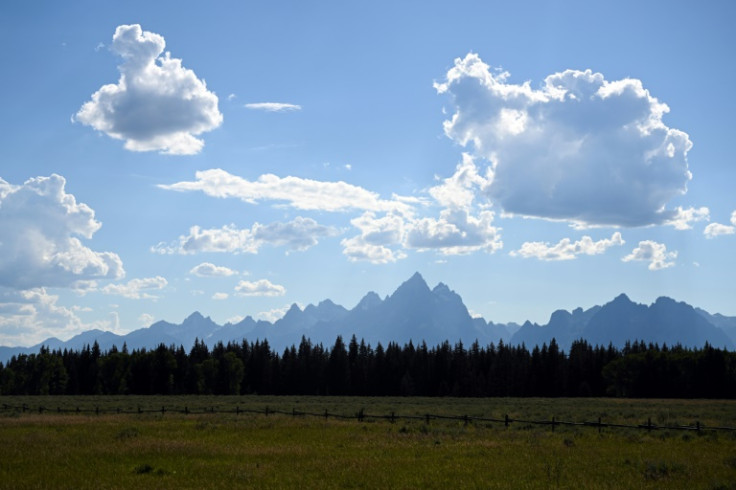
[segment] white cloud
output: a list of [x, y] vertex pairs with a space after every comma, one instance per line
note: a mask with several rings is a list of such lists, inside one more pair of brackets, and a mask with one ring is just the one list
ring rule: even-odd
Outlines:
[[232, 317], [229, 317], [226, 321], [226, 323], [235, 324], [239, 323], [241, 321], [246, 317], [241, 315], [240, 315], [236, 315]]
[[179, 237], [178, 241], [168, 245], [161, 243], [151, 248], [154, 253], [169, 254], [177, 253], [188, 254], [204, 252], [248, 253], [256, 254], [262, 246], [266, 245], [286, 247], [290, 250], [303, 251], [317, 244], [319, 238], [334, 236], [339, 233], [335, 228], [321, 225], [311, 218], [298, 217], [293, 220], [285, 223], [277, 222], [265, 225], [256, 222], [250, 229], [239, 229], [232, 224], [218, 229], [202, 229], [198, 226], [191, 227], [188, 235], [183, 235]]
[[254, 282], [248, 281], [240, 281], [235, 288], [236, 294], [239, 296], [282, 296], [286, 293], [286, 289], [282, 286], [273, 284], [267, 279], [262, 279]]
[[225, 300], [229, 298], [229, 294], [227, 293], [221, 292], [217, 292], [212, 295], [212, 299], [215, 300]]
[[147, 327], [149, 326], [154, 322], [155, 318], [153, 315], [147, 313], [143, 313], [138, 317], [138, 321], [139, 325], [143, 327]]
[[100, 321], [86, 324], [76, 315], [73, 309], [58, 305], [58, 296], [48, 294], [45, 288], [38, 288], [19, 291], [6, 288], [0, 288], [0, 345], [11, 346], [32, 346], [51, 337], [55, 337], [65, 340], [83, 331], [95, 328], [114, 331], [117, 327], [115, 315], [111, 315], [111, 320]]
[[245, 104], [246, 108], [254, 110], [259, 110], [269, 112], [285, 112], [298, 111], [302, 109], [301, 105], [287, 103], [269, 102], [262, 102], [260, 103], [249, 103]]
[[712, 239], [718, 236], [727, 235], [731, 235], [736, 233], [736, 211], [733, 211], [731, 215], [730, 220], [731, 226], [718, 223], [712, 223], [706, 226], [704, 230], [704, 234], [708, 239]]
[[479, 174], [477, 167], [472, 156], [463, 152], [461, 163], [457, 165], [455, 172], [451, 177], [444, 179], [442, 184], [429, 189], [429, 193], [440, 205], [454, 209], [468, 209], [472, 204], [476, 195], [476, 189], [483, 189], [490, 184], [492, 177], [488, 176], [484, 177]]
[[640, 241], [638, 246], [628, 255], [621, 260], [625, 262], [634, 261], [644, 261], [649, 262], [648, 269], [654, 271], [674, 266], [675, 262], [669, 261], [675, 259], [678, 255], [677, 251], [667, 252], [666, 245], [649, 240]]
[[736, 233], [736, 226], [731, 226], [718, 223], [711, 223], [705, 227], [704, 232], [705, 238], [712, 239], [724, 235], [731, 235]]
[[277, 222], [266, 225], [255, 223], [251, 230], [254, 240], [259, 244], [263, 243], [275, 246], [284, 246], [291, 250], [303, 251], [317, 244], [319, 238], [334, 236], [339, 233], [335, 228], [321, 225], [311, 218], [297, 217], [293, 220], [285, 223]]
[[453, 210], [449, 209], [441, 211], [439, 219], [427, 218], [415, 220], [408, 231], [405, 242], [407, 247], [423, 250], [434, 249], [445, 255], [467, 254], [479, 251], [484, 251], [492, 253], [504, 247], [500, 235], [500, 229], [493, 226], [494, 213], [490, 211], [481, 211], [476, 218], [464, 210]]
[[688, 169], [687, 154], [692, 145], [686, 133], [666, 126], [661, 119], [670, 109], [649, 94], [638, 79], [608, 81], [598, 72], [568, 70], [548, 76], [539, 90], [532, 88], [529, 82], [520, 85], [508, 83], [509, 73], [493, 71], [476, 54], [469, 54], [463, 59], [457, 59], [442, 83], [435, 84], [437, 91], [451, 95], [455, 113], [443, 124], [446, 135], [463, 146], [472, 145], [474, 153], [490, 162], [486, 195], [507, 213], [551, 219], [560, 219], [590, 225], [640, 226], [667, 222], [676, 218], [677, 213], [664, 207], [672, 198], [685, 193], [691, 176]]
[[133, 279], [123, 284], [110, 284], [100, 289], [104, 294], [119, 295], [131, 299], [157, 299], [157, 296], [149, 294], [145, 291], [157, 290], [161, 290], [166, 287], [168, 283], [166, 279], [160, 276]]
[[[413, 213], [402, 214], [388, 213], [379, 217], [373, 212], [367, 212], [351, 221], [352, 225], [360, 230], [360, 235], [342, 241], [343, 252], [352, 261], [364, 260], [376, 263], [386, 263], [405, 258], [406, 254], [400, 249], [413, 249], [421, 251], [433, 250], [443, 255], [467, 254], [482, 251], [493, 253], [503, 247], [499, 228], [493, 226], [494, 213], [488, 210], [481, 210], [474, 215], [475, 190], [483, 187], [488, 181], [478, 173], [472, 157], [465, 154], [455, 173], [440, 184], [429, 189], [428, 193], [434, 198], [436, 205], [442, 208], [438, 217], [415, 217]], [[414, 203], [429, 207], [431, 203], [415, 198]]]
[[402, 250], [393, 250], [383, 245], [377, 245], [367, 242], [361, 235], [348, 239], [344, 239], [340, 242], [343, 247], [343, 254], [347, 256], [349, 261], [367, 261], [376, 264], [382, 264], [389, 263], [406, 258], [407, 255]]
[[207, 90], [206, 83], [198, 78], [192, 70], [184, 68], [180, 59], [172, 58], [169, 52], [164, 53], [165, 43], [163, 36], [143, 30], [138, 24], [117, 26], [110, 49], [124, 59], [119, 67], [120, 77], [117, 84], [103, 85], [77, 113], [74, 119], [116, 139], [125, 140], [125, 148], [134, 151], [149, 151], [156, 150], [171, 154], [197, 154], [205, 143], [196, 136], [216, 128], [222, 123], [223, 118], [218, 108], [218, 98], [214, 93]]
[[281, 308], [277, 308], [266, 311], [260, 312], [255, 317], [260, 320], [264, 320], [272, 323], [284, 317], [285, 315], [291, 307], [291, 305], [287, 305]]
[[199, 277], [226, 277], [238, 274], [233, 270], [223, 266], [217, 266], [213, 264], [208, 262], [204, 262], [196, 266], [190, 270], [190, 273]]
[[53, 173], [50, 177], [38, 177], [30, 179], [20, 186], [12, 185], [0, 178], [0, 285], [21, 289], [40, 287], [83, 287], [84, 281], [95, 279], [119, 279], [125, 275], [119, 255], [109, 252], [96, 252], [82, 245], [80, 238], [90, 239], [102, 225], [95, 218], [95, 212], [84, 203], [77, 203], [74, 195], [65, 192], [66, 179]]
[[671, 226], [679, 230], [688, 230], [692, 228], [691, 222], [708, 221], [710, 218], [710, 213], [709, 208], [705, 207], [695, 208], [691, 207], [686, 209], [679, 207], [675, 209], [675, 216], [671, 219], [664, 223]]
[[411, 212], [411, 207], [397, 199], [389, 200], [380, 199], [378, 194], [344, 182], [326, 182], [290, 176], [282, 178], [272, 174], [261, 175], [255, 182], [233, 175], [222, 169], [210, 169], [203, 171], [196, 171], [196, 181], [185, 181], [167, 185], [158, 185], [162, 189], [178, 191], [202, 191], [208, 196], [220, 198], [237, 198], [252, 205], [262, 200], [273, 201], [282, 201], [297, 209], [334, 212], [358, 209], [362, 210]]
[[519, 250], [510, 252], [510, 256], [519, 256], [525, 258], [536, 258], [540, 260], [549, 261], [571, 260], [576, 258], [579, 255], [596, 255], [603, 254], [609, 248], [613, 246], [620, 246], [625, 243], [620, 232], [614, 232], [610, 239], [602, 239], [594, 242], [590, 236], [583, 236], [580, 240], [573, 242], [568, 238], [564, 238], [554, 245], [550, 245], [544, 242], [525, 242]]

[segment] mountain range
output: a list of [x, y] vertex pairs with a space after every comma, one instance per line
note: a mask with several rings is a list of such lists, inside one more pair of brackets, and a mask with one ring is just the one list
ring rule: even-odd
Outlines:
[[736, 345], [736, 318], [713, 314], [663, 296], [650, 306], [632, 302], [624, 293], [602, 306], [594, 306], [586, 310], [578, 308], [570, 312], [561, 309], [553, 312], [546, 326], [527, 322], [521, 325], [515, 323], [497, 324], [471, 316], [459, 295], [441, 282], [431, 290], [419, 272], [415, 274], [384, 299], [374, 292], [367, 293], [354, 308], [349, 310], [327, 299], [316, 305], [311, 304], [302, 309], [294, 303], [281, 319], [274, 322], [256, 320], [249, 316], [237, 323], [218, 324], [196, 311], [179, 324], [160, 321], [123, 335], [97, 330], [86, 331], [66, 341], [51, 338], [31, 347], [0, 347], [0, 362], [6, 362], [14, 355], [38, 352], [40, 348], [79, 350], [96, 342], [103, 351], [126, 344], [129, 349], [153, 348], [161, 344], [183, 346], [189, 350], [197, 338], [209, 344], [262, 340], [267, 339], [271, 348], [279, 352], [292, 345], [298, 345], [303, 336], [329, 348], [340, 334], [346, 341], [353, 335], [374, 346], [392, 341], [402, 344], [410, 341], [435, 346], [447, 340], [453, 343], [462, 341], [466, 346], [477, 340], [481, 345], [502, 342], [530, 347], [547, 343], [554, 337], [562, 349], [567, 350], [573, 341], [584, 338], [592, 344], [622, 346], [628, 341], [640, 340], [662, 344], [701, 347], [707, 342], [714, 346], [733, 350]]

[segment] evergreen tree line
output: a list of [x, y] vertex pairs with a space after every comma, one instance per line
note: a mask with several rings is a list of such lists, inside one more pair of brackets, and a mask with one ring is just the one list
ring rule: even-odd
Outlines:
[[102, 352], [96, 343], [79, 351], [41, 349], [38, 354], [14, 356], [6, 365], [0, 364], [0, 395], [186, 394], [243, 394], [405, 396], [468, 396], [561, 397], [594, 396], [700, 398], [736, 398], [736, 353], [705, 345], [702, 349], [660, 346], [641, 342], [627, 343], [624, 348], [593, 346], [583, 340], [575, 341], [568, 352], [563, 352], [555, 341], [531, 349], [499, 343], [482, 347], [476, 342], [468, 349], [460, 342], [453, 346], [447, 341], [437, 346], [390, 343], [384, 348], [380, 343], [374, 348], [353, 337], [347, 345], [340, 336], [330, 349], [306, 339], [279, 354], [271, 349], [267, 341], [218, 344], [211, 349], [198, 339], [188, 353], [183, 347], [161, 345], [151, 350], [143, 349], [128, 351], [127, 347]]

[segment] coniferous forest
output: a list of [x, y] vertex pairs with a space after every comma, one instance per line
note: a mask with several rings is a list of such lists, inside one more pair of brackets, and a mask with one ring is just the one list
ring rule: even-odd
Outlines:
[[155, 349], [128, 350], [125, 346], [102, 353], [96, 343], [79, 351], [51, 351], [43, 348], [38, 354], [16, 356], [0, 367], [0, 395], [186, 394], [222, 394], [345, 395], [368, 396], [578, 397], [736, 398], [736, 353], [705, 345], [702, 349], [661, 346], [634, 341], [623, 348], [593, 346], [582, 340], [573, 343], [568, 353], [560, 350], [555, 341], [533, 349], [501, 343], [486, 346], [443, 343], [437, 346], [389, 343], [385, 348], [380, 343], [374, 348], [353, 337], [347, 344], [339, 336], [331, 348], [313, 344], [307, 338], [280, 354], [272, 350], [267, 341], [218, 344], [210, 349], [203, 341], [197, 341], [188, 353], [183, 347], [160, 345]]

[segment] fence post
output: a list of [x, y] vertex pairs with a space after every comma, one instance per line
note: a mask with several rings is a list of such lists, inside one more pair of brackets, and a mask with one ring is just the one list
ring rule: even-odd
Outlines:
[[184, 411], [186, 416], [187, 415], [189, 414], [188, 406], [185, 406]]
[[425, 421], [426, 425], [429, 425], [430, 421], [430, 416], [427, 412], [427, 414], [425, 414]]
[[22, 412], [25, 413], [28, 408], [26, 404], [23, 404], [22, 407]]
[[504, 419], [505, 427], [509, 428], [508, 427], [510, 422], [508, 414], [505, 414], [505, 421]]
[[265, 415], [268, 416], [269, 414], [269, 408], [270, 407], [266, 406], [265, 411]]
[[552, 420], [552, 430], [554, 433], [556, 425], [555, 418], [553, 415]]
[[138, 413], [141, 414], [142, 412], [142, 410], [139, 404], [138, 407]]
[[39, 406], [39, 414], [43, 414], [42, 413], [44, 409], [42, 406]]
[[696, 431], [700, 432], [701, 428], [701, 425], [699, 421], [697, 421], [696, 424]]
[[467, 414], [463, 416], [464, 424], [466, 426], [468, 425], [469, 419]]
[[395, 423], [395, 414], [392, 410], [391, 415], [391, 419], [390, 419], [392, 424]]
[[329, 416], [328, 412], [326, 409], [324, 413], [324, 418], [327, 420]]
[[240, 410], [239, 406], [236, 406], [236, 415], [240, 416], [238, 415], [240, 415]]
[[648, 418], [647, 426], [647, 430], [649, 431], [653, 430], [652, 429], [651, 417]]
[[602, 428], [601, 417], [599, 417], [598, 420], [598, 430], [599, 434], [601, 434]]
[[97, 405], [95, 408], [95, 414], [98, 415], [99, 415], [99, 408]]
[[161, 410], [162, 416], [165, 414], [165, 406], [162, 406]]

